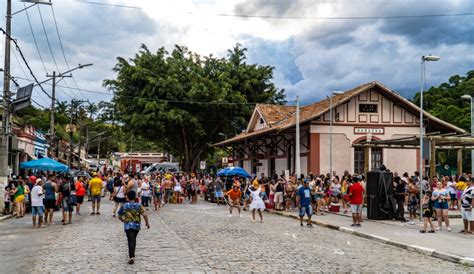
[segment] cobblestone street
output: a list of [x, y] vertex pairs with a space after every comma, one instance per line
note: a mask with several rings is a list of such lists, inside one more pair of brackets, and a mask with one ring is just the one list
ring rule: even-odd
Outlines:
[[103, 202], [100, 216], [90, 216], [90, 203], [85, 203], [83, 216], [74, 216], [73, 225], [63, 226], [58, 224], [60, 220], [59, 213], [55, 215], [56, 224], [44, 229], [34, 230], [30, 228], [31, 222], [29, 214], [25, 218], [8, 220], [0, 223], [0, 239], [3, 245], [0, 254], [0, 261], [3, 273], [31, 272], [74, 272], [78, 271], [93, 272], [191, 271], [351, 271], [378, 271], [405, 272], [409, 271], [440, 272], [472, 271], [472, 269], [456, 264], [435, 259], [424, 255], [321, 227], [301, 228], [296, 220], [264, 213], [264, 223], [252, 223], [248, 212], [244, 212], [243, 219], [235, 216], [230, 218], [226, 207], [204, 202], [194, 205], [170, 205], [163, 208], [159, 214], [149, 210], [151, 229], [142, 229], [138, 237], [136, 261], [135, 265], [127, 265], [127, 246], [122, 224], [109, 214], [112, 205], [110, 201]]

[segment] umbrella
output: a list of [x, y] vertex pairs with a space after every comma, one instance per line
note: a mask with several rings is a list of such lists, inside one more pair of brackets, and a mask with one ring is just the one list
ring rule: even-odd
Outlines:
[[227, 167], [225, 168], [220, 170], [216, 175], [221, 177], [224, 176], [236, 176], [249, 178], [251, 177], [247, 172], [246, 170], [240, 167]]
[[43, 158], [26, 162], [20, 163], [20, 168], [27, 169], [35, 169], [47, 171], [52, 171], [65, 172], [69, 170], [68, 166], [46, 157], [43, 157]]

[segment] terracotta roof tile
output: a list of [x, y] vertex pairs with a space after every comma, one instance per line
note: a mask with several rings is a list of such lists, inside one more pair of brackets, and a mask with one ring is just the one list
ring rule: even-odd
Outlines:
[[[258, 104], [256, 106], [267, 123], [270, 127], [264, 129], [248, 133], [242, 133], [222, 142], [215, 144], [216, 146], [228, 144], [254, 136], [262, 135], [265, 133], [282, 130], [292, 127], [296, 124], [296, 106], [288, 106], [265, 104]], [[372, 87], [377, 86], [401, 100], [410, 108], [416, 108], [418, 112], [419, 108], [409, 101], [401, 96], [395, 93], [388, 88], [377, 81], [370, 82], [360, 85], [341, 94], [338, 94], [333, 97], [333, 106], [335, 107], [349, 100], [354, 96], [371, 88]], [[300, 123], [302, 123], [316, 118], [328, 111], [330, 106], [330, 102], [329, 97], [323, 100], [300, 108]], [[463, 132], [465, 131], [454, 126], [435, 117], [424, 111], [424, 115], [433, 120], [459, 132]]]

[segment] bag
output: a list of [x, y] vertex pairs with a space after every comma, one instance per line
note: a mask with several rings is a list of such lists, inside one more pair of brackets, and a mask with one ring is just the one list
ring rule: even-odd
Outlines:
[[350, 201], [350, 196], [348, 194], [344, 194], [346, 195], [343, 195], [343, 199], [346, 201]]
[[69, 197], [68, 204], [72, 206], [76, 206], [77, 204], [77, 197], [74, 195], [70, 195]]

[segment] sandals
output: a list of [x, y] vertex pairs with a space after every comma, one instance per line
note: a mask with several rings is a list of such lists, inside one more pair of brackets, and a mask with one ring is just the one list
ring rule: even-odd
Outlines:
[[426, 233], [426, 230], [420, 230], [420, 233]]

